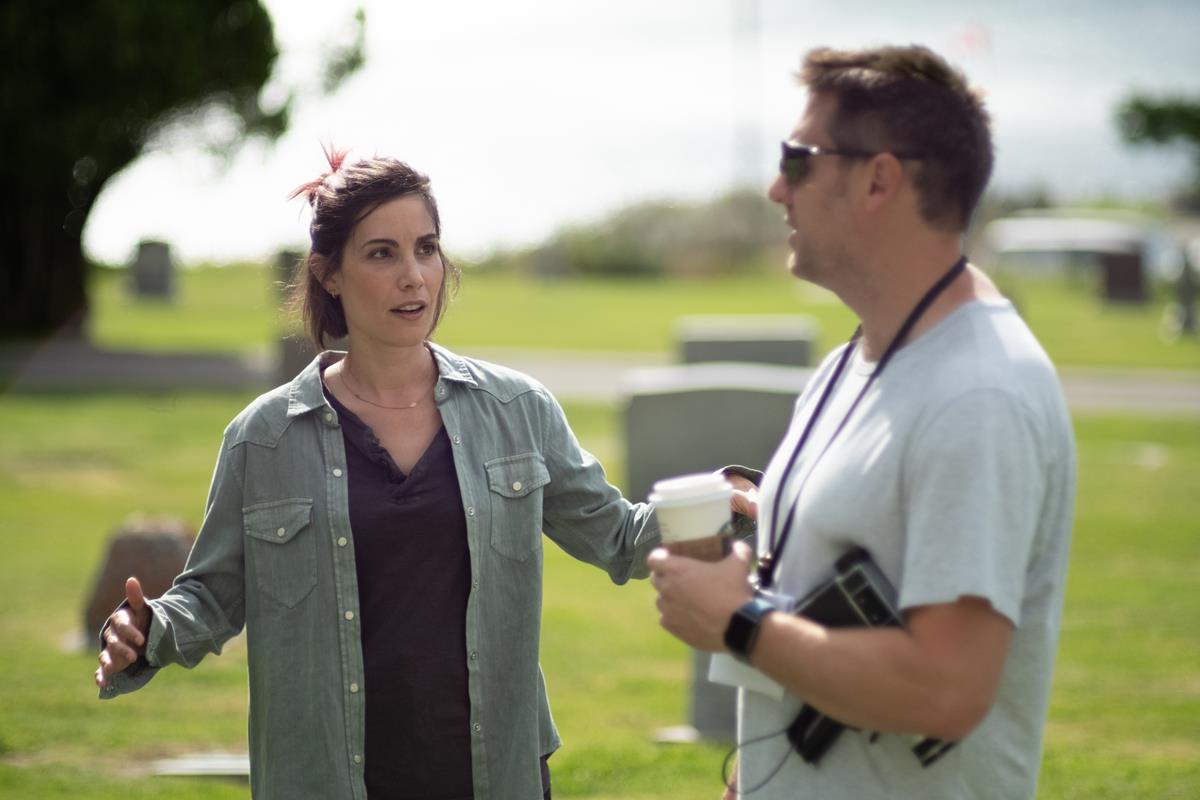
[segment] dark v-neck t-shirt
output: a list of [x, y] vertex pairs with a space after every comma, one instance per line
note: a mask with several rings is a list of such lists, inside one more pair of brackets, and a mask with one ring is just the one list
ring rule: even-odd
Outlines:
[[450, 442], [444, 426], [406, 477], [369, 427], [327, 391], [326, 395], [338, 414], [346, 447], [350, 517], [358, 580], [365, 697], [365, 783], [370, 800], [460, 800], [473, 797], [465, 620], [470, 581], [470, 560], [465, 517]]

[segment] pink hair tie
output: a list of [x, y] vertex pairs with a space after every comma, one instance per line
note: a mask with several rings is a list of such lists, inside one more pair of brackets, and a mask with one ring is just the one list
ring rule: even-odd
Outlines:
[[322, 145], [330, 169], [314, 180], [305, 183], [298, 187], [289, 195], [289, 199], [303, 196], [312, 205], [316, 204], [319, 190], [324, 187], [335, 193], [345, 187], [345, 178], [341, 169], [349, 150], [339, 150], [330, 145]]

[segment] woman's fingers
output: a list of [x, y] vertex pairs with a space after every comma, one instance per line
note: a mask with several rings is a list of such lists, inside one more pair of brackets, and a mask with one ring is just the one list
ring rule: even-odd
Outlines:
[[758, 507], [758, 492], [756, 488], [751, 491], [736, 490], [732, 493], [730, 505], [733, 511], [754, 520], [757, 520]]
[[109, 630], [115, 632], [121, 640], [138, 649], [145, 647], [145, 635], [141, 627], [127, 610], [122, 609], [113, 615]]

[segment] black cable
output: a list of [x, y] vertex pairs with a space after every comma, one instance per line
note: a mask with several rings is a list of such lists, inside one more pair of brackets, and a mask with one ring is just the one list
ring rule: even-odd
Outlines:
[[777, 732], [764, 735], [734, 746], [726, 755], [723, 761], [721, 771], [721, 778], [724, 786], [739, 796], [748, 795], [762, 788], [774, 778], [782, 768], [791, 752], [790, 748], [786, 750], [782, 759], [761, 782], [749, 789], [744, 790], [739, 787], [735, 788], [730, 782], [730, 761], [737, 755], [739, 750], [746, 748], [752, 745], [778, 737], [786, 735], [788, 729], [786, 728]]

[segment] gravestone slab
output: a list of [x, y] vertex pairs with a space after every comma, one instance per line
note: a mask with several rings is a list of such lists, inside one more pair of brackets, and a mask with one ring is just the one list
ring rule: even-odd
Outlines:
[[175, 294], [175, 267], [168, 244], [160, 241], [144, 240], [138, 243], [136, 254], [131, 267], [132, 286], [135, 296], [142, 298], [169, 300], [173, 299]]
[[[297, 332], [281, 336], [278, 346], [278, 367], [275, 381], [280, 384], [289, 382], [310, 363], [317, 354], [314, 344], [303, 332]], [[346, 351], [348, 347], [348, 337], [342, 337], [331, 342], [329, 346], [330, 350]]]
[[194, 531], [182, 521], [165, 518], [155, 519], [136, 517], [126, 522], [111, 536], [107, 552], [97, 571], [91, 590], [84, 602], [84, 640], [86, 650], [97, 646], [96, 637], [107, 618], [125, 599], [125, 582], [128, 577], [138, 577], [147, 598], [158, 598], [171, 586], [175, 577], [182, 571], [194, 539]]
[[640, 368], [624, 373], [622, 381], [624, 434], [627, 458], [627, 495], [636, 500], [645, 498], [656, 480], [685, 473], [712, 470], [734, 462], [762, 469], [776, 449], [790, 421], [796, 399], [812, 374], [812, 369], [750, 364], [713, 363]]
[[679, 318], [674, 325], [681, 363], [724, 362], [762, 363], [796, 367], [813, 366], [818, 343], [819, 327], [813, 319], [805, 315], [690, 315]]
[[1107, 252], [1099, 255], [1099, 262], [1101, 266], [1103, 299], [1111, 302], [1144, 303], [1149, 299], [1144, 264], [1140, 252]]
[[[656, 480], [682, 474], [711, 471], [733, 463], [763, 469], [787, 430], [796, 399], [811, 376], [813, 370], [757, 364], [713, 363], [636, 369], [626, 373], [623, 380], [623, 416], [628, 478], [626, 495], [635, 500], [646, 498]], [[693, 677], [689, 692], [689, 721], [700, 739], [730, 742], [736, 736], [736, 690], [707, 681], [709, 654], [697, 651], [693, 653]], [[687, 740], [675, 728], [669, 732], [676, 740]]]

